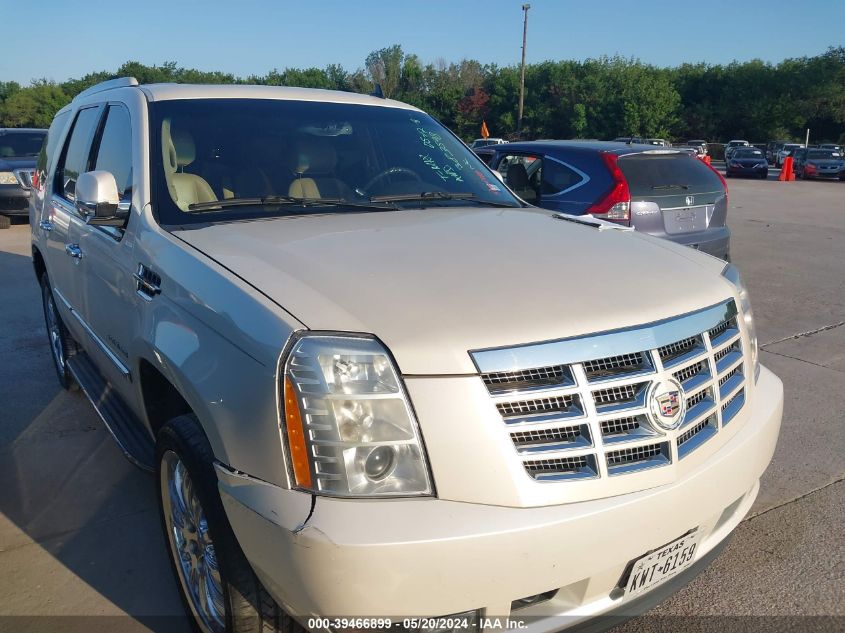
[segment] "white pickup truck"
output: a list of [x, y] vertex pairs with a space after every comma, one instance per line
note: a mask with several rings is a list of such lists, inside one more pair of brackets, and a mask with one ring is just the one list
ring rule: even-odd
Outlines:
[[55, 116], [36, 172], [31, 200], [32, 252], [58, 377], [65, 388], [82, 388], [128, 458], [155, 474], [167, 547], [188, 611], [204, 632], [397, 628], [426, 631], [494, 629], [501, 621], [538, 631], [599, 624], [640, 612], [682, 586], [712, 560], [752, 504], [777, 440], [782, 412], [782, 383], [759, 363], [751, 309], [736, 268], [710, 256], [603, 222], [563, 216], [524, 204], [453, 134], [415, 107], [373, 96], [311, 90], [249, 86], [142, 85], [126, 77], [89, 88]]

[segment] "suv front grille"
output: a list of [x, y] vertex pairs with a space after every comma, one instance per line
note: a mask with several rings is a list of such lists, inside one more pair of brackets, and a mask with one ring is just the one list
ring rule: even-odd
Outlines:
[[[741, 411], [745, 403], [744, 354], [735, 305], [733, 299], [706, 310], [649, 326], [620, 331], [544, 344], [543, 357], [554, 359], [559, 349], [560, 363], [516, 369], [485, 367], [485, 352], [473, 352], [474, 361], [485, 371], [481, 374], [528, 476], [539, 482], [625, 475], [678, 462], [710, 440]], [[648, 400], [652, 385], [671, 377], [682, 385], [685, 413], [678, 429], [667, 430], [654, 423]], [[504, 355], [490, 356], [503, 364], [520, 358], [521, 348], [510, 348]], [[601, 357], [577, 356], [602, 348], [615, 352]], [[662, 341], [648, 350], [636, 347], [644, 340]], [[680, 333], [673, 341], [666, 332]], [[701, 324], [693, 331], [687, 323]], [[529, 393], [540, 390], [542, 396]], [[544, 459], [535, 457], [542, 451]]]

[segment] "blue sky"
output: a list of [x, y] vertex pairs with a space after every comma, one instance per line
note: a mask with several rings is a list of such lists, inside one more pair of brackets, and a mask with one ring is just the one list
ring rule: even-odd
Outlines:
[[[128, 59], [154, 65], [173, 60], [182, 66], [231, 72], [237, 75], [264, 74], [273, 68], [323, 66], [336, 62], [351, 71], [361, 66], [369, 51], [396, 43], [428, 62], [441, 58], [453, 62], [468, 57], [505, 66], [519, 61], [522, 28], [520, 0], [388, 0], [315, 0], [294, 2], [287, 0], [133, 0], [42, 0], [25, 6], [14, 0], [0, 0], [0, 7], [7, 18], [25, 12], [29, 25], [4, 24], [0, 79], [26, 83], [40, 76], [60, 81], [96, 70], [113, 70]], [[750, 0], [598, 0], [530, 0], [528, 62], [550, 59], [578, 59], [617, 54], [668, 67], [689, 61], [719, 63], [756, 58], [776, 62], [788, 57], [819, 54], [832, 45], [845, 45], [845, 0]]]

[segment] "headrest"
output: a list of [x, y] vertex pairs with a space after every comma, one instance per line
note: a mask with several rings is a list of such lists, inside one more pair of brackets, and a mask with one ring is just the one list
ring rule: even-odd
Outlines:
[[508, 166], [506, 178], [508, 185], [513, 189], [524, 189], [528, 187], [528, 178], [526, 169], [524, 165], [520, 163], [516, 163]]
[[172, 133], [172, 139], [175, 150], [177, 166], [182, 167], [190, 164], [196, 159], [196, 149], [194, 141], [191, 135], [185, 131], [181, 130]]
[[183, 167], [190, 164], [195, 160], [196, 154], [196, 149], [193, 139], [190, 134], [184, 131], [179, 131], [173, 132], [171, 129], [171, 119], [164, 119], [162, 127], [162, 148], [164, 163], [166, 170], [171, 173], [175, 173], [179, 167]]
[[324, 174], [330, 173], [334, 170], [337, 160], [337, 155], [335, 150], [331, 143], [325, 139], [319, 138], [300, 140], [297, 144], [297, 155], [295, 173], [300, 174], [308, 173], [309, 175]]

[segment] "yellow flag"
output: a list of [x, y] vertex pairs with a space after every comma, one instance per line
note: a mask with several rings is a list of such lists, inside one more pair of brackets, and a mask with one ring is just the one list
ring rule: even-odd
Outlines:
[[482, 120], [481, 133], [481, 137], [487, 139], [490, 135], [490, 134], [486, 125], [486, 121]]

